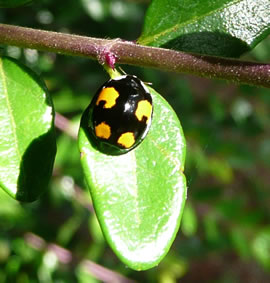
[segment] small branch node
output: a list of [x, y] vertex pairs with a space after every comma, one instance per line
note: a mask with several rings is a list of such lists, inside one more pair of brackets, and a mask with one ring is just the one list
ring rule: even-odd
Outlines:
[[112, 51], [113, 47], [122, 39], [116, 38], [118, 39], [111, 40], [102, 46], [100, 46], [97, 52], [97, 58], [98, 62], [102, 65], [106, 64], [107, 65], [112, 69], [115, 69], [115, 65], [117, 61], [117, 55]]

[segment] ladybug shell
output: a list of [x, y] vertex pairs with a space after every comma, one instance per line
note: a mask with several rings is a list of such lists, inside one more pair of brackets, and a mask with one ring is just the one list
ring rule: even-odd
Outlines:
[[147, 88], [142, 81], [135, 76], [129, 75], [125, 75], [115, 79], [111, 79], [102, 85], [94, 97], [90, 105], [90, 129], [97, 142], [104, 150], [104, 146], [109, 151], [111, 147], [112, 152], [124, 153], [136, 147], [145, 137], [151, 124], [152, 114], [153, 111], [152, 98]]

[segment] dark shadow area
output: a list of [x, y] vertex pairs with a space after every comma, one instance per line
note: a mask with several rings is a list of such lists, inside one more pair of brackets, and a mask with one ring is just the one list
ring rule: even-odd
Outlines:
[[161, 47], [170, 49], [207, 55], [238, 58], [237, 57], [250, 50], [249, 46], [244, 42], [237, 38], [231, 36], [227, 34], [218, 32], [203, 32], [199, 32], [187, 34], [181, 36], [177, 38], [172, 40]]
[[16, 1], [0, 1], [0, 8], [14, 8], [20, 6], [27, 6], [32, 2], [34, 1], [32, 0], [18, 0]]
[[52, 174], [53, 167], [56, 151], [56, 146], [54, 129], [52, 128], [50, 131], [34, 140], [31, 143], [23, 155], [22, 160], [20, 166], [20, 173], [17, 184], [18, 190], [16, 195], [16, 199], [20, 201], [26, 202], [30, 202], [34, 201], [44, 192], [47, 187]]
[[50, 131], [34, 140], [32, 142], [27, 149], [24, 154], [20, 166], [20, 173], [17, 184], [18, 190], [16, 195], [16, 199], [20, 201], [29, 202], [35, 201], [40, 195], [40, 194], [44, 192], [47, 187], [52, 174], [53, 167], [56, 151], [56, 146], [54, 129], [51, 129]]

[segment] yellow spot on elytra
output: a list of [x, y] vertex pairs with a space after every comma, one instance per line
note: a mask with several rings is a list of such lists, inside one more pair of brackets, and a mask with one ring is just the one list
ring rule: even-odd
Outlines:
[[143, 101], [139, 101], [135, 114], [139, 121], [142, 121], [143, 117], [146, 117], [146, 122], [147, 124], [151, 116], [152, 110], [152, 106], [150, 102], [146, 100], [141, 100]]
[[121, 145], [126, 148], [129, 148], [134, 145], [135, 141], [135, 140], [134, 136], [132, 132], [126, 132], [121, 135], [117, 141], [117, 143]]
[[100, 138], [109, 139], [109, 138], [111, 135], [111, 130], [110, 126], [105, 123], [106, 122], [103, 122], [101, 123], [95, 127], [95, 132], [96, 136]]
[[109, 87], [102, 89], [102, 91], [100, 93], [96, 102], [96, 105], [98, 105], [100, 101], [105, 101], [103, 108], [112, 108], [116, 103], [116, 99], [118, 98], [119, 94], [115, 89], [116, 88], [110, 87]]

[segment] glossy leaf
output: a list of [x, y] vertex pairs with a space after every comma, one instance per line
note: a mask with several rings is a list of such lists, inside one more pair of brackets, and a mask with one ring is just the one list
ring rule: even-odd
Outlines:
[[12, 8], [24, 5], [29, 3], [33, 1], [34, 0], [0, 0], [0, 8]]
[[152, 89], [149, 88], [152, 95], [154, 108], [153, 119], [149, 133], [139, 146], [125, 154], [117, 156], [107, 155], [100, 152], [92, 142], [87, 129], [88, 109], [84, 112], [79, 133], [79, 146], [81, 154], [81, 160], [86, 180], [90, 190], [97, 216], [105, 237], [114, 251], [123, 262], [135, 270], [145, 270], [158, 264], [168, 251], [175, 237], [178, 230], [186, 197], [186, 181], [183, 173], [185, 157], [185, 140], [178, 118], [172, 109], [164, 99]]
[[23, 201], [34, 201], [46, 189], [52, 170], [56, 149], [53, 127], [54, 112], [52, 104], [46, 88], [42, 81], [30, 70], [11, 58], [0, 58], [0, 187], [14, 198]]
[[270, 33], [270, 0], [215, 0], [217, 1], [207, 0], [200, 1], [188, 0], [183, 1], [175, 0], [153, 0], [147, 12], [143, 32], [139, 40], [140, 44], [156, 46], [161, 46], [178, 50], [212, 55], [236, 57], [251, 49]]

